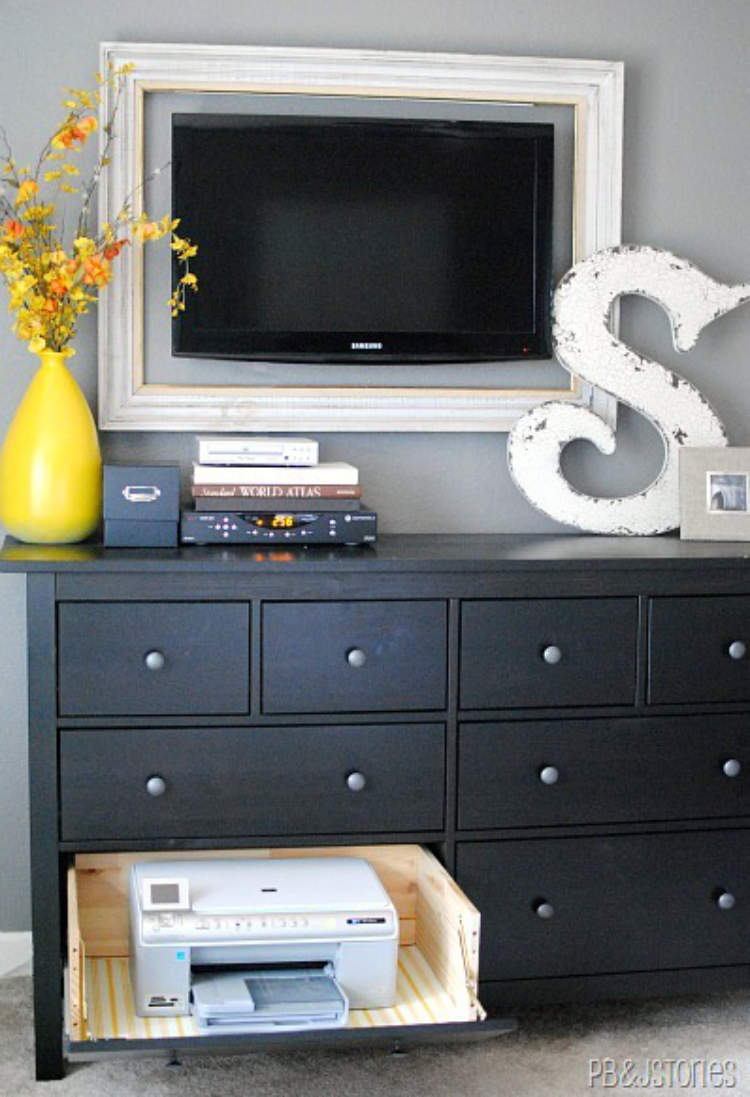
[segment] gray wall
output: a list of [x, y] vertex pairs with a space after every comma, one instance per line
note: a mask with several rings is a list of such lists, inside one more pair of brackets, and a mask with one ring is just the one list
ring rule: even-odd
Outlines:
[[[745, 59], [750, 41], [750, 5], [744, 0], [542, 0], [524, 4], [511, 0], [244, 0], [127, 0], [0, 0], [0, 118], [20, 162], [33, 159], [58, 118], [62, 87], [90, 87], [101, 40], [170, 41], [457, 51], [624, 60], [626, 68], [626, 117], [624, 174], [624, 240], [669, 248], [725, 282], [750, 280], [746, 225], [750, 167], [746, 129], [750, 111], [750, 73]], [[532, 509], [512, 486], [505, 469], [505, 435], [333, 434], [320, 437], [326, 459], [348, 459], [360, 467], [369, 503], [377, 509], [385, 531], [480, 531], [555, 532], [561, 528]], [[0, 931], [27, 927], [28, 890], [24, 739], [25, 733], [23, 580], [0, 576]], [[651, 303], [628, 301], [623, 309], [622, 337], [694, 381], [717, 408], [735, 445], [750, 445], [750, 311], [738, 310], [705, 332], [695, 351], [677, 360], [670, 347], [665, 316]], [[567, 474], [581, 489], [604, 494], [632, 491], [651, 480], [662, 458], [652, 427], [626, 411], [620, 415], [617, 455], [604, 459], [586, 443], [574, 443], [564, 456]], [[4, 305], [0, 311], [0, 433], [4, 431], [33, 371], [34, 361], [12, 336]], [[141, 458], [192, 460], [194, 447], [188, 436], [120, 434], [103, 436], [104, 456], [117, 460]], [[95, 321], [92, 316], [77, 341], [76, 374], [90, 399], [95, 397]]]

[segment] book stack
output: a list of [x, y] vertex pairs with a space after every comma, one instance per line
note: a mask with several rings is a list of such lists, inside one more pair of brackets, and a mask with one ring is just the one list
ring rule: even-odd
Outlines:
[[198, 437], [198, 459], [193, 466], [191, 490], [196, 511], [224, 511], [285, 512], [308, 511], [312, 508], [353, 511], [359, 509], [361, 497], [358, 468], [346, 462], [319, 462], [318, 457], [318, 442], [304, 438], [264, 438], [256, 436], [217, 437]]

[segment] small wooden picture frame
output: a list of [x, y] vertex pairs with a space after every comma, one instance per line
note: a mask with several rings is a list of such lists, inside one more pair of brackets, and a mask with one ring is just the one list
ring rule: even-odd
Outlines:
[[738, 447], [683, 447], [679, 455], [680, 510], [680, 535], [682, 539], [701, 540], [750, 541], [750, 448]]

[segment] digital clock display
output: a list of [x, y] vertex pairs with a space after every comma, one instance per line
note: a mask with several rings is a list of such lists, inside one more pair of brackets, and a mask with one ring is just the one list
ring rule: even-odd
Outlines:
[[283, 530], [299, 528], [314, 521], [314, 515], [310, 514], [293, 514], [276, 513], [272, 514], [253, 515], [250, 520], [253, 525], [258, 528], [266, 528]]

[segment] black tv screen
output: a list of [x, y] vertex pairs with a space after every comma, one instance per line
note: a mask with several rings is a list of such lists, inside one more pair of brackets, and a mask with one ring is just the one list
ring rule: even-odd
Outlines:
[[201, 287], [173, 324], [173, 353], [179, 356], [329, 362], [440, 362], [548, 357], [552, 230], [553, 125], [525, 123], [209, 114], [172, 115], [172, 210], [181, 220], [179, 232], [200, 244], [193, 266]]

